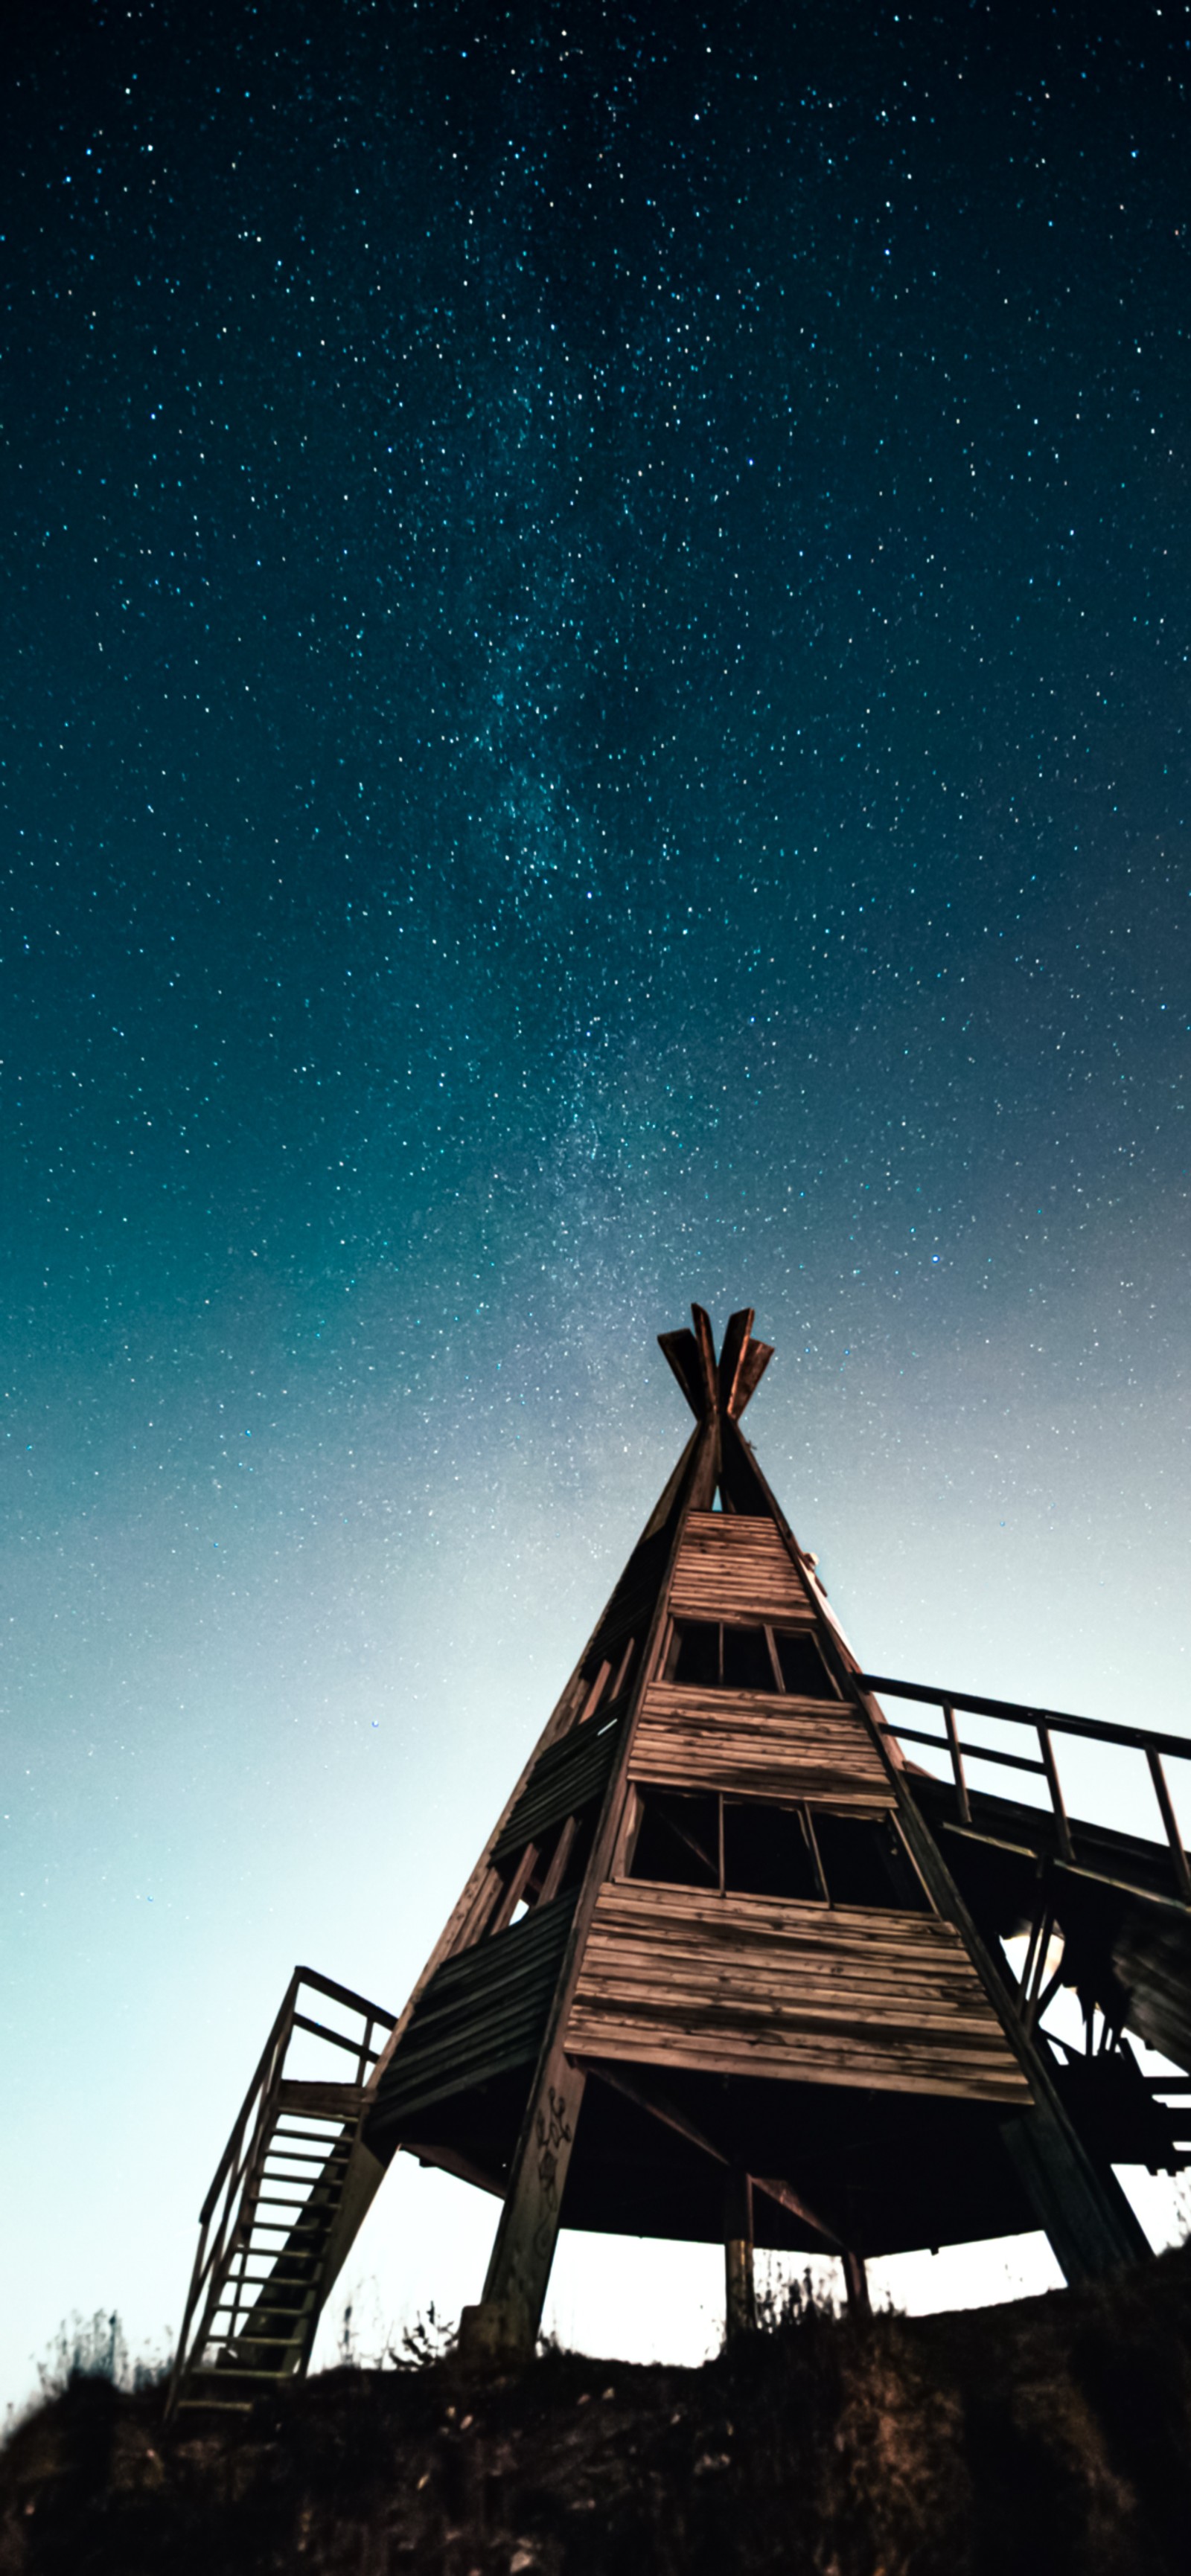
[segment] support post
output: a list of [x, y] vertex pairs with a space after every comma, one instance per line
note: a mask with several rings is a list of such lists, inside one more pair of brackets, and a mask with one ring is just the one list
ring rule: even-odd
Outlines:
[[725, 2339], [730, 2342], [757, 2328], [754, 2271], [753, 2187], [750, 2175], [737, 2168], [729, 2168], [725, 2181]]
[[847, 2304], [852, 2314], [859, 2319], [871, 2318], [871, 2302], [864, 2259], [855, 2248], [846, 2247], [842, 2256]]
[[531, 2098], [514, 2159], [481, 2302], [462, 2311], [458, 2354], [464, 2366], [516, 2367], [532, 2358], [556, 2245], [562, 2200], [587, 2076], [559, 2051]]
[[971, 1826], [971, 1810], [956, 1722], [954, 1708], [951, 1704], [943, 1703], [943, 1716], [950, 1752], [954, 1781], [961, 1824], [966, 1827]]
[[508, 2188], [481, 2301], [462, 2312], [458, 2350], [463, 2367], [515, 2367], [532, 2357], [547, 2288], [586, 2074], [565, 2055], [565, 2032], [600, 1889], [609, 1872], [628, 1789], [628, 1767], [637, 1715], [664, 1631], [669, 1584], [689, 1511], [711, 1506], [718, 1458], [716, 1420], [702, 1419], [695, 1442], [687, 1450], [646, 1535], [666, 1536], [664, 1564], [657, 1568], [653, 1605], [560, 1969], [510, 2171]]
[[1191, 1873], [1160, 1756], [1155, 1748], [1148, 1747], [1147, 1761], [1174, 1864], [1178, 1893], [1183, 1903], [1191, 1903]]

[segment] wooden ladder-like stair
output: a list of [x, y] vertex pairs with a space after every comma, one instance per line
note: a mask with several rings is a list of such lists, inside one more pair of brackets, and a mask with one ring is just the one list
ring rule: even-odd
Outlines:
[[[168, 2394], [167, 2414], [198, 2407], [245, 2411], [268, 2384], [301, 2373], [307, 2367], [327, 2283], [327, 2267], [359, 2137], [367, 2079], [395, 2017], [309, 1968], [299, 1967], [292, 1979], [200, 2214], [200, 2239]], [[339, 2028], [303, 2009], [307, 1995], [316, 1995], [337, 2008]], [[343, 2054], [352, 2060], [350, 2080], [344, 2081]]]

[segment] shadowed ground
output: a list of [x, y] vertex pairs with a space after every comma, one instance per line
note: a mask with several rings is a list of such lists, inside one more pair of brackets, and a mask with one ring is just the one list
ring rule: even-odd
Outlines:
[[1119, 2576], [1186, 2569], [1191, 2528], [1191, 2247], [1102, 2285], [988, 2310], [912, 2320], [883, 2315], [865, 2327], [810, 2310], [700, 2369], [637, 2368], [548, 2353], [519, 2377], [479, 2388], [461, 2384], [449, 2362], [402, 2374], [339, 2369], [262, 2400], [252, 2418], [162, 2433], [160, 2393], [124, 2396], [102, 2380], [80, 2380], [21, 2424], [0, 2460], [0, 2570], [4, 2576], [250, 2576], [300, 2568], [316, 2576], [597, 2576], [718, 2576], [718, 2571], [816, 2571], [816, 2576], [1004, 2576], [1004, 2570]]

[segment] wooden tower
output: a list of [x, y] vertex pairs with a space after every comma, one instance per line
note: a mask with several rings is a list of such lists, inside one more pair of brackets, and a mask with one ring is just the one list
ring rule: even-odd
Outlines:
[[[488, 2190], [500, 2206], [486, 2284], [460, 2331], [465, 2356], [514, 2359], [533, 2350], [559, 2227], [724, 2243], [729, 2327], [751, 2321], [753, 2245], [838, 2255], [851, 2299], [864, 2305], [866, 2257], [1044, 2228], [1069, 2281], [1099, 2275], [1150, 2250], [1112, 2166], [1128, 2159], [1171, 2167], [1187, 2160], [1122, 2038], [1126, 2023], [1191, 2059], [1191, 1883], [1160, 1758], [1186, 1743], [892, 1682], [882, 1689], [943, 1705], [943, 1733], [891, 1727], [739, 1426], [771, 1352], [752, 1336], [752, 1311], [732, 1316], [717, 1362], [709, 1318], [696, 1306], [693, 1328], [660, 1339], [695, 1421], [691, 1436], [387, 2044], [369, 2044], [388, 2016], [347, 1997], [369, 2024], [352, 2104], [341, 2106], [333, 2189], [314, 2192], [256, 2286], [256, 2310], [206, 2346], [205, 2373], [304, 2367], [319, 2306], [397, 2149]], [[1170, 1851], [1108, 1834], [1077, 1852], [1059, 1788], [1052, 1738], [1060, 1728], [1134, 1742], [1148, 1754]], [[954, 1712], [967, 1706], [1031, 1728], [1039, 1756], [989, 1755], [1043, 1775], [1051, 1804], [1023, 1808], [969, 1790]], [[1040, 2031], [1044, 1963], [1056, 1929], [1101, 2041], [1076, 2068]], [[915, 1737], [947, 1754], [951, 1784], [910, 1767], [900, 1742]], [[286, 2343], [281, 2289], [306, 2243], [300, 2323]], [[1025, 1974], [1014, 1980], [998, 1935], [1031, 1929]], [[202, 2335], [179, 2360], [183, 2376], [203, 2367]], [[1121, 1941], [1142, 1967], [1125, 1986]]]

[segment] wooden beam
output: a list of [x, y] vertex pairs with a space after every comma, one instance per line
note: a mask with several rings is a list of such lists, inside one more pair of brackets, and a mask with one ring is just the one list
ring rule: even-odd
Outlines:
[[674, 1332], [657, 1336], [658, 1343], [697, 1421], [701, 1422], [706, 1418], [701, 1357], [695, 1336], [687, 1327]]
[[[948, 1702], [955, 1710], [1023, 1723], [1035, 1729], [1041, 1723], [1054, 1731], [1143, 1751], [1151, 1747], [1168, 1754], [1191, 1759], [1191, 1738], [1105, 1721], [1097, 1721], [1066, 1713], [899, 1680], [856, 1671], [855, 1680], [863, 1691], [941, 1706]], [[969, 1756], [986, 1758], [986, 1747], [968, 1746]]]
[[1173, 1859], [1179, 1895], [1184, 1902], [1191, 1902], [1191, 1873], [1159, 1752], [1151, 1746], [1147, 1748], [1147, 1757], [1152, 1781]]
[[737, 1312], [730, 1317], [721, 1349], [718, 1372], [718, 1398], [720, 1410], [729, 1418], [735, 1417], [739, 1391], [739, 1378], [752, 1330], [755, 1310], [748, 1308]]
[[968, 1826], [971, 1821], [970, 1804], [963, 1766], [962, 1754], [957, 1732], [954, 1708], [948, 1703], [944, 1703], [943, 1714], [950, 1753], [961, 1822]]
[[609, 2062], [586, 2061], [587, 2072], [607, 2087], [618, 2092], [646, 2114], [667, 2127], [716, 2163], [726, 2168], [730, 2159], [657, 2086], [634, 2079]]
[[748, 1343], [737, 1378], [735, 1412], [733, 1418], [739, 1421], [752, 1397], [761, 1378], [773, 1355], [773, 1347], [755, 1339]]
[[1037, 1733], [1057, 1828], [1061, 1855], [1064, 1861], [1071, 1863], [1074, 1857], [1069, 1826], [1049, 1730], [1044, 1724], [1039, 1723]]
[[754, 2236], [752, 2180], [740, 2167], [729, 2167], [725, 2179], [724, 2216], [725, 2246], [725, 2335], [729, 2343], [755, 2330], [757, 2322], [754, 2271]]
[[459, 2351], [465, 2365], [488, 2366], [497, 2356], [510, 2363], [532, 2357], [557, 2236], [562, 2198], [586, 2081], [585, 2069], [567, 2054], [564, 2039], [599, 1891], [610, 1869], [626, 1797], [630, 1794], [628, 1766], [637, 1715], [659, 1654], [666, 1625], [669, 1588], [689, 1511], [708, 1506], [714, 1482], [718, 1426], [710, 1419], [687, 1454], [689, 1462], [676, 1493], [664, 1562], [658, 1566], [649, 1621], [583, 1880], [576, 1901], [510, 2171], [508, 2187], [481, 2301], [461, 2319]]
[[416, 2139], [403, 2141], [401, 2152], [409, 2155], [422, 2166], [441, 2170], [503, 2200], [505, 2186], [503, 2176], [453, 2147], [422, 2143]]
[[488, 1930], [490, 1939], [506, 1927], [524, 1893], [538, 1859], [538, 1845], [534, 1842], [528, 1842], [505, 1889], [503, 1898], [493, 1913]]
[[578, 1821], [577, 1816], [571, 1815], [564, 1821], [536, 1901], [541, 1905], [548, 1904], [558, 1891], [577, 1831]]
[[462, 2313], [458, 2352], [465, 2367], [497, 2358], [523, 2362], [532, 2356], [558, 2233], [562, 2202], [586, 2080], [584, 2069], [560, 2057], [549, 2082], [531, 2097], [529, 2130], [519, 2141], [481, 2301]]
[[858, 2318], [869, 2318], [872, 2312], [866, 2268], [863, 2258], [853, 2247], [844, 2250], [843, 2261], [846, 2294], [848, 2307]]
[[[588, 2061], [587, 2072], [682, 2138], [725, 2170], [731, 2162], [727, 2154], [707, 2137], [649, 2076], [644, 2082], [609, 2062]], [[752, 2187], [789, 2213], [822, 2239], [826, 2250], [839, 2251], [842, 2242], [837, 2232], [824, 2222], [788, 2182], [780, 2178], [752, 2175]]]
[[831, 2252], [839, 2252], [841, 2243], [839, 2236], [786, 2181], [776, 2178], [753, 2175], [754, 2189], [786, 2210], [810, 2230], [821, 2237], [825, 2248]]
[[715, 1419], [719, 1408], [719, 1383], [712, 1329], [707, 1311], [693, 1303], [691, 1312], [698, 1355], [704, 1419]]

